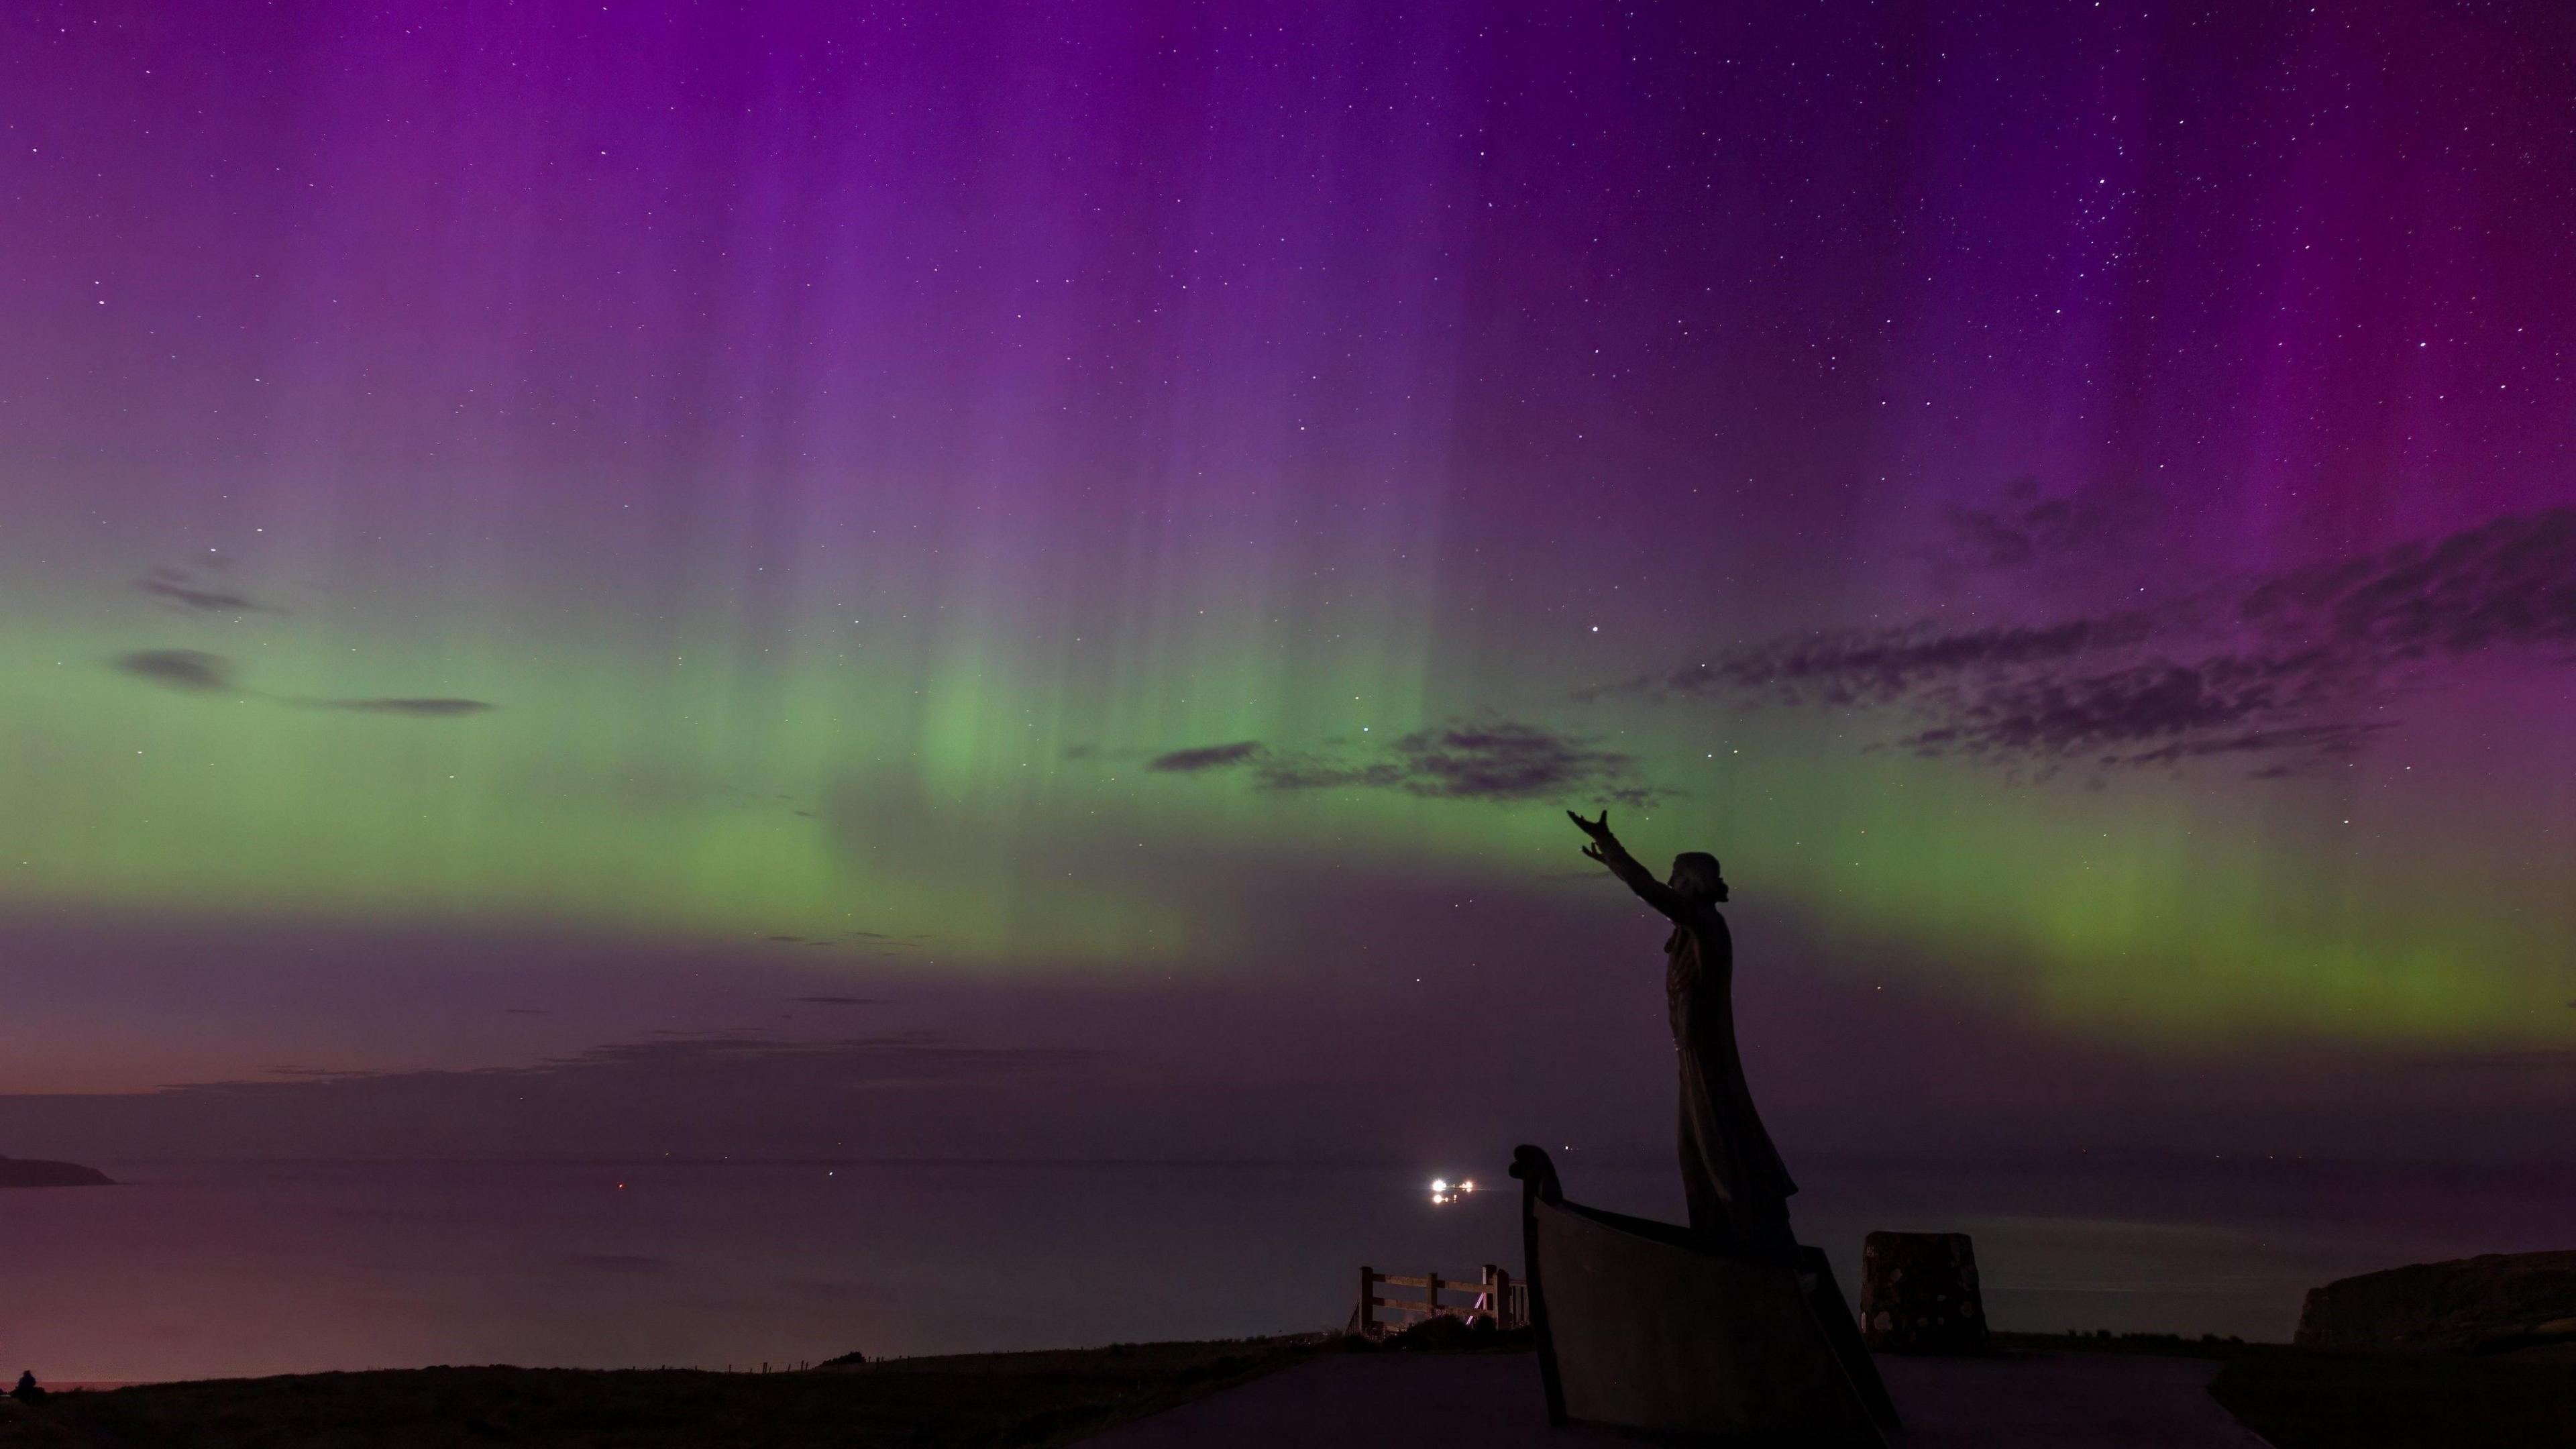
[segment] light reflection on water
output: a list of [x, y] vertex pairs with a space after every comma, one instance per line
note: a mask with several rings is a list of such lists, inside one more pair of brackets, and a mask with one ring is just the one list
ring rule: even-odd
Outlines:
[[[1426, 1204], [1423, 1172], [1398, 1168], [1070, 1164], [738, 1165], [101, 1163], [124, 1187], [0, 1192], [0, 1266], [8, 1284], [0, 1362], [60, 1380], [126, 1380], [485, 1361], [585, 1366], [786, 1364], [857, 1350], [880, 1355], [1239, 1335], [1337, 1326], [1348, 1316], [1356, 1267], [1472, 1277], [1488, 1261], [1518, 1270], [1517, 1185]], [[1874, 1228], [1940, 1228], [1974, 1235], [1991, 1317], [2001, 1328], [2150, 1330], [2286, 1338], [2305, 1288], [2351, 1272], [2438, 1257], [2565, 1246], [2556, 1184], [2443, 1182], [2426, 1175], [2283, 1166], [1992, 1173], [1810, 1164], [1794, 1207], [1801, 1238], [1827, 1247], [1852, 1294], [1861, 1235]], [[1667, 1169], [1564, 1163], [1569, 1195], [1623, 1210], [1676, 1217], [1679, 1193]]]

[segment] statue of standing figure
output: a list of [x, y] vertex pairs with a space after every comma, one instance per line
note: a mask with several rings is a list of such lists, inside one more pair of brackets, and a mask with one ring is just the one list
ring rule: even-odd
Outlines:
[[1601, 864], [1674, 925], [1665, 943], [1668, 1015], [1679, 1067], [1679, 1153], [1690, 1227], [1712, 1247], [1736, 1256], [1794, 1263], [1798, 1253], [1785, 1201], [1797, 1190], [1759, 1117], [1744, 1076], [1735, 1033], [1731, 999], [1732, 937], [1717, 907], [1730, 897], [1716, 857], [1697, 851], [1676, 856], [1668, 881], [1658, 881], [1612, 834], [1605, 809], [1598, 820], [1568, 815], [1592, 840], [1582, 853]]

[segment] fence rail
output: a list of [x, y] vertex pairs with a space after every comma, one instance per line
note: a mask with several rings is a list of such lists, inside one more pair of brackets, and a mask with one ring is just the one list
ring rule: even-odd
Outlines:
[[[1486, 1264], [1478, 1279], [1464, 1280], [1429, 1272], [1419, 1275], [1383, 1274], [1364, 1264], [1359, 1270], [1358, 1301], [1348, 1325], [1350, 1331], [1373, 1337], [1401, 1324], [1381, 1317], [1381, 1311], [1427, 1321], [1433, 1317], [1487, 1318], [1499, 1329], [1513, 1329], [1527, 1325], [1526, 1286], [1497, 1265]], [[1422, 1290], [1419, 1298], [1382, 1297], [1380, 1288], [1408, 1288]], [[1466, 1303], [1441, 1301], [1444, 1294], [1473, 1299]]]

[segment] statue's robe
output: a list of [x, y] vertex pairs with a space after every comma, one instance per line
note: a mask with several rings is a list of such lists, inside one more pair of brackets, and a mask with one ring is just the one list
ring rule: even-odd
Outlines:
[[1731, 998], [1733, 962], [1731, 937], [1724, 918], [1710, 902], [1685, 896], [1661, 882], [1624, 851], [1604, 850], [1612, 870], [1643, 899], [1675, 923], [1666, 945], [1668, 1014], [1679, 1071], [1679, 1153], [1690, 1226], [1713, 1243], [1749, 1254], [1786, 1257], [1796, 1252], [1784, 1200], [1798, 1191], [1760, 1119], [1746, 1081], [1737, 1045]]

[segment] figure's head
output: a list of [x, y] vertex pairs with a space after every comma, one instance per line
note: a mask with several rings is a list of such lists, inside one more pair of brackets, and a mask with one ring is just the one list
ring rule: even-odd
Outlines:
[[1712, 855], [1702, 852], [1687, 852], [1675, 857], [1668, 883], [1672, 889], [1689, 898], [1724, 904], [1729, 898], [1729, 892], [1720, 872], [1719, 860]]

